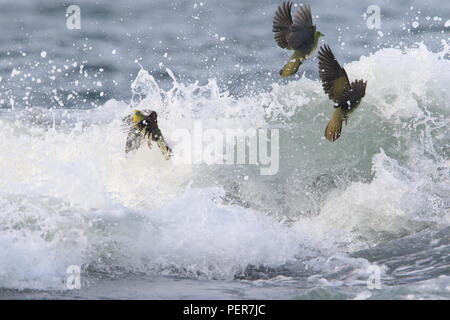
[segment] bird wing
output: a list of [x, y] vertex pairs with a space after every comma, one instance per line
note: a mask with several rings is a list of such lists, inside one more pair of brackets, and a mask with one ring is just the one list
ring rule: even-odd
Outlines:
[[340, 66], [330, 48], [328, 45], [325, 45], [320, 48], [318, 55], [319, 59], [319, 74], [322, 81], [323, 88], [326, 94], [328, 94], [329, 98], [337, 104], [336, 107], [343, 101], [343, 97], [351, 88], [349, 80], [345, 70]]
[[153, 110], [149, 109], [144, 109], [140, 111], [146, 116], [148, 116], [153, 112], [154, 112]]
[[143, 139], [143, 135], [137, 130], [133, 128], [129, 131], [127, 136], [126, 143], [125, 152], [126, 154], [139, 148]]
[[293, 18], [293, 25], [291, 29], [291, 32], [288, 36], [288, 40], [289, 47], [297, 49], [302, 49], [311, 50], [313, 45], [314, 39], [314, 34], [316, 30], [316, 26], [312, 25], [312, 20], [311, 9], [307, 4], [298, 8]]
[[365, 95], [365, 93], [367, 82], [366, 82], [362, 80], [357, 80], [351, 83], [351, 88], [343, 93], [341, 100], [341, 107], [345, 107], [349, 109], [355, 106], [356, 102], [363, 98]]
[[296, 12], [293, 19], [293, 25], [297, 27], [304, 28], [310, 27], [313, 26], [312, 19], [311, 10], [309, 5], [305, 5], [299, 7]]
[[165, 159], [165, 160], [169, 160], [173, 154], [172, 150], [171, 149], [167, 144], [163, 138], [162, 139], [162, 135], [157, 141], [157, 144]]
[[273, 27], [272, 31], [274, 32], [274, 36], [277, 43], [281, 48], [288, 48], [287, 38], [293, 23], [291, 14], [292, 2], [290, 1], [284, 1], [277, 9], [275, 15], [273, 19]]
[[294, 18], [292, 18], [291, 10], [293, 5], [291, 1], [285, 1], [278, 7], [273, 20], [273, 26], [272, 31], [274, 32], [274, 36], [277, 43], [281, 48], [296, 49], [301, 49], [312, 45], [314, 40], [314, 34], [317, 28], [312, 23], [311, 11], [309, 6], [301, 6], [296, 12]]

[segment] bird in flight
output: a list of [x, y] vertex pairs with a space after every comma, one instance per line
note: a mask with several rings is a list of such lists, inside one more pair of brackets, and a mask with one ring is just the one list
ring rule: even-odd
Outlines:
[[319, 61], [319, 73], [322, 83], [324, 91], [335, 104], [335, 111], [325, 130], [325, 136], [329, 141], [333, 142], [339, 138], [341, 134], [343, 121], [347, 122], [349, 116], [359, 105], [362, 99], [365, 95], [367, 81], [361, 80], [356, 80], [350, 83], [345, 69], [341, 67], [328, 45], [320, 46], [318, 55]]
[[172, 151], [165, 141], [158, 126], [157, 119], [157, 113], [152, 110], [142, 110], [144, 111], [134, 110], [133, 114], [128, 116], [123, 119], [124, 127], [128, 133], [126, 143], [125, 153], [128, 153], [139, 148], [143, 140], [147, 138], [147, 144], [151, 149], [152, 145], [152, 142], [156, 142], [166, 160], [169, 160], [172, 155]]
[[309, 6], [305, 5], [298, 8], [293, 18], [291, 12], [292, 5], [292, 1], [284, 1], [277, 9], [273, 21], [273, 30], [275, 39], [278, 45], [282, 48], [290, 50], [295, 50], [289, 61], [279, 73], [283, 77], [287, 77], [296, 73], [301, 65], [311, 54], [317, 47], [319, 38], [324, 35], [320, 32], [316, 31], [316, 27], [312, 22], [311, 10]]

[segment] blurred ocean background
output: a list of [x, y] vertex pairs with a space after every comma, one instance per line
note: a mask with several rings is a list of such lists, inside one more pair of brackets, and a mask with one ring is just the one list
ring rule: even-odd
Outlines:
[[[318, 80], [317, 51], [302, 66], [296, 76], [281, 80], [277, 73], [292, 53], [277, 47], [272, 34], [272, 17], [280, 1], [172, 1], [168, 0], [108, 1], [1, 1], [0, 6], [0, 221], [0, 298], [168, 299], [450, 299], [450, 25], [450, 2], [441, 1], [311, 1], [313, 21], [324, 35], [320, 42], [329, 44], [351, 79], [367, 79], [366, 97], [351, 117], [339, 140], [331, 144], [322, 137], [324, 129], [333, 109]], [[120, 120], [132, 111], [129, 106], [157, 110], [161, 129], [170, 145], [172, 133], [179, 128], [192, 129], [200, 120], [205, 128], [280, 128], [280, 170], [275, 176], [261, 176], [258, 167], [250, 165], [182, 165], [163, 160], [158, 150], [143, 148], [125, 158], [125, 137]], [[66, 8], [74, 3], [81, 9], [81, 30], [71, 30], [66, 27]], [[367, 7], [377, 4], [381, 11], [381, 27], [378, 31], [366, 27]], [[73, 264], [81, 268], [81, 290], [69, 290], [67, 268]], [[380, 276], [381, 289], [368, 286], [368, 280]]]

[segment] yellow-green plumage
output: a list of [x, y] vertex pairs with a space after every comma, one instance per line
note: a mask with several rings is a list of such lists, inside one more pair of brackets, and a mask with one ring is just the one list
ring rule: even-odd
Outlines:
[[165, 159], [169, 160], [172, 155], [172, 151], [165, 141], [157, 123], [157, 115], [155, 111], [149, 110], [144, 111], [134, 110], [133, 114], [124, 118], [124, 122], [127, 128], [128, 134], [126, 144], [125, 152], [128, 153], [139, 148], [144, 138], [147, 138], [147, 144], [151, 149], [153, 140], [157, 144]]
[[345, 70], [339, 65], [330, 48], [326, 44], [319, 49], [319, 73], [325, 93], [328, 94], [329, 98], [334, 101], [336, 110], [334, 112], [325, 130], [324, 136], [330, 141], [334, 142], [340, 137], [342, 129], [342, 123], [347, 121], [350, 114], [356, 110], [365, 94], [366, 85], [367, 83], [362, 80], [358, 80], [351, 83], [349, 80]]
[[312, 53], [317, 48], [319, 39], [323, 34], [316, 30], [316, 26], [312, 24], [312, 17], [310, 7], [306, 5], [299, 8], [293, 17], [291, 13], [293, 3], [289, 1], [288, 2], [284, 2], [278, 7], [273, 20], [273, 30], [275, 39], [278, 45], [282, 48], [295, 51], [294, 52], [287, 64], [282, 69], [279, 74], [283, 77], [287, 77], [296, 73], [301, 65]]
[[279, 74], [283, 77], [287, 77], [292, 75], [296, 73], [303, 62], [317, 49], [318, 43], [320, 37], [324, 35], [317, 31], [316, 31], [314, 35], [314, 41], [311, 50], [295, 50], [288, 63], [280, 70]]
[[326, 127], [325, 132], [325, 137], [330, 141], [334, 141], [338, 139], [340, 137], [342, 129], [342, 125], [344, 118], [343, 111], [339, 108], [337, 109], [336, 109]]
[[340, 108], [340, 107], [335, 110], [333, 114], [331, 119], [329, 121], [325, 130], [325, 136], [328, 140], [333, 142], [339, 138], [341, 134], [342, 129], [342, 125], [344, 121], [346, 122], [350, 114], [354, 112], [358, 106], [359, 106], [360, 102], [358, 102], [350, 109]]
[[144, 120], [146, 116], [140, 111], [138, 110], [134, 110], [132, 117], [132, 120], [135, 125], [136, 126], [140, 121]]

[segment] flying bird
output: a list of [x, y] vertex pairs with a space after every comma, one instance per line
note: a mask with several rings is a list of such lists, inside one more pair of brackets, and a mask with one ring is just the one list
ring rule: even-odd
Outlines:
[[291, 14], [292, 2], [290, 1], [284, 1], [277, 9], [273, 21], [273, 30], [275, 39], [278, 45], [282, 48], [290, 50], [295, 50], [289, 61], [279, 73], [283, 77], [287, 77], [296, 73], [301, 65], [311, 54], [317, 47], [319, 38], [324, 35], [320, 32], [316, 30], [316, 26], [312, 24], [311, 8], [307, 5], [301, 6], [296, 12], [293, 18]]
[[147, 144], [151, 150], [152, 147], [152, 141], [156, 143], [160, 149], [165, 159], [169, 160], [172, 155], [172, 151], [165, 141], [157, 122], [157, 112], [150, 110], [142, 110], [144, 111], [134, 110], [133, 114], [126, 117], [123, 120], [124, 125], [128, 133], [126, 142], [125, 153], [128, 153], [139, 148], [143, 140], [147, 138]]
[[328, 94], [329, 98], [334, 101], [336, 110], [335, 111], [325, 130], [325, 136], [329, 141], [333, 142], [339, 138], [341, 134], [343, 121], [347, 122], [349, 116], [359, 105], [362, 99], [365, 95], [367, 81], [361, 80], [356, 80], [350, 84], [346, 71], [340, 65], [328, 45], [325, 45], [320, 47], [318, 55], [319, 61], [319, 73], [325, 93]]

